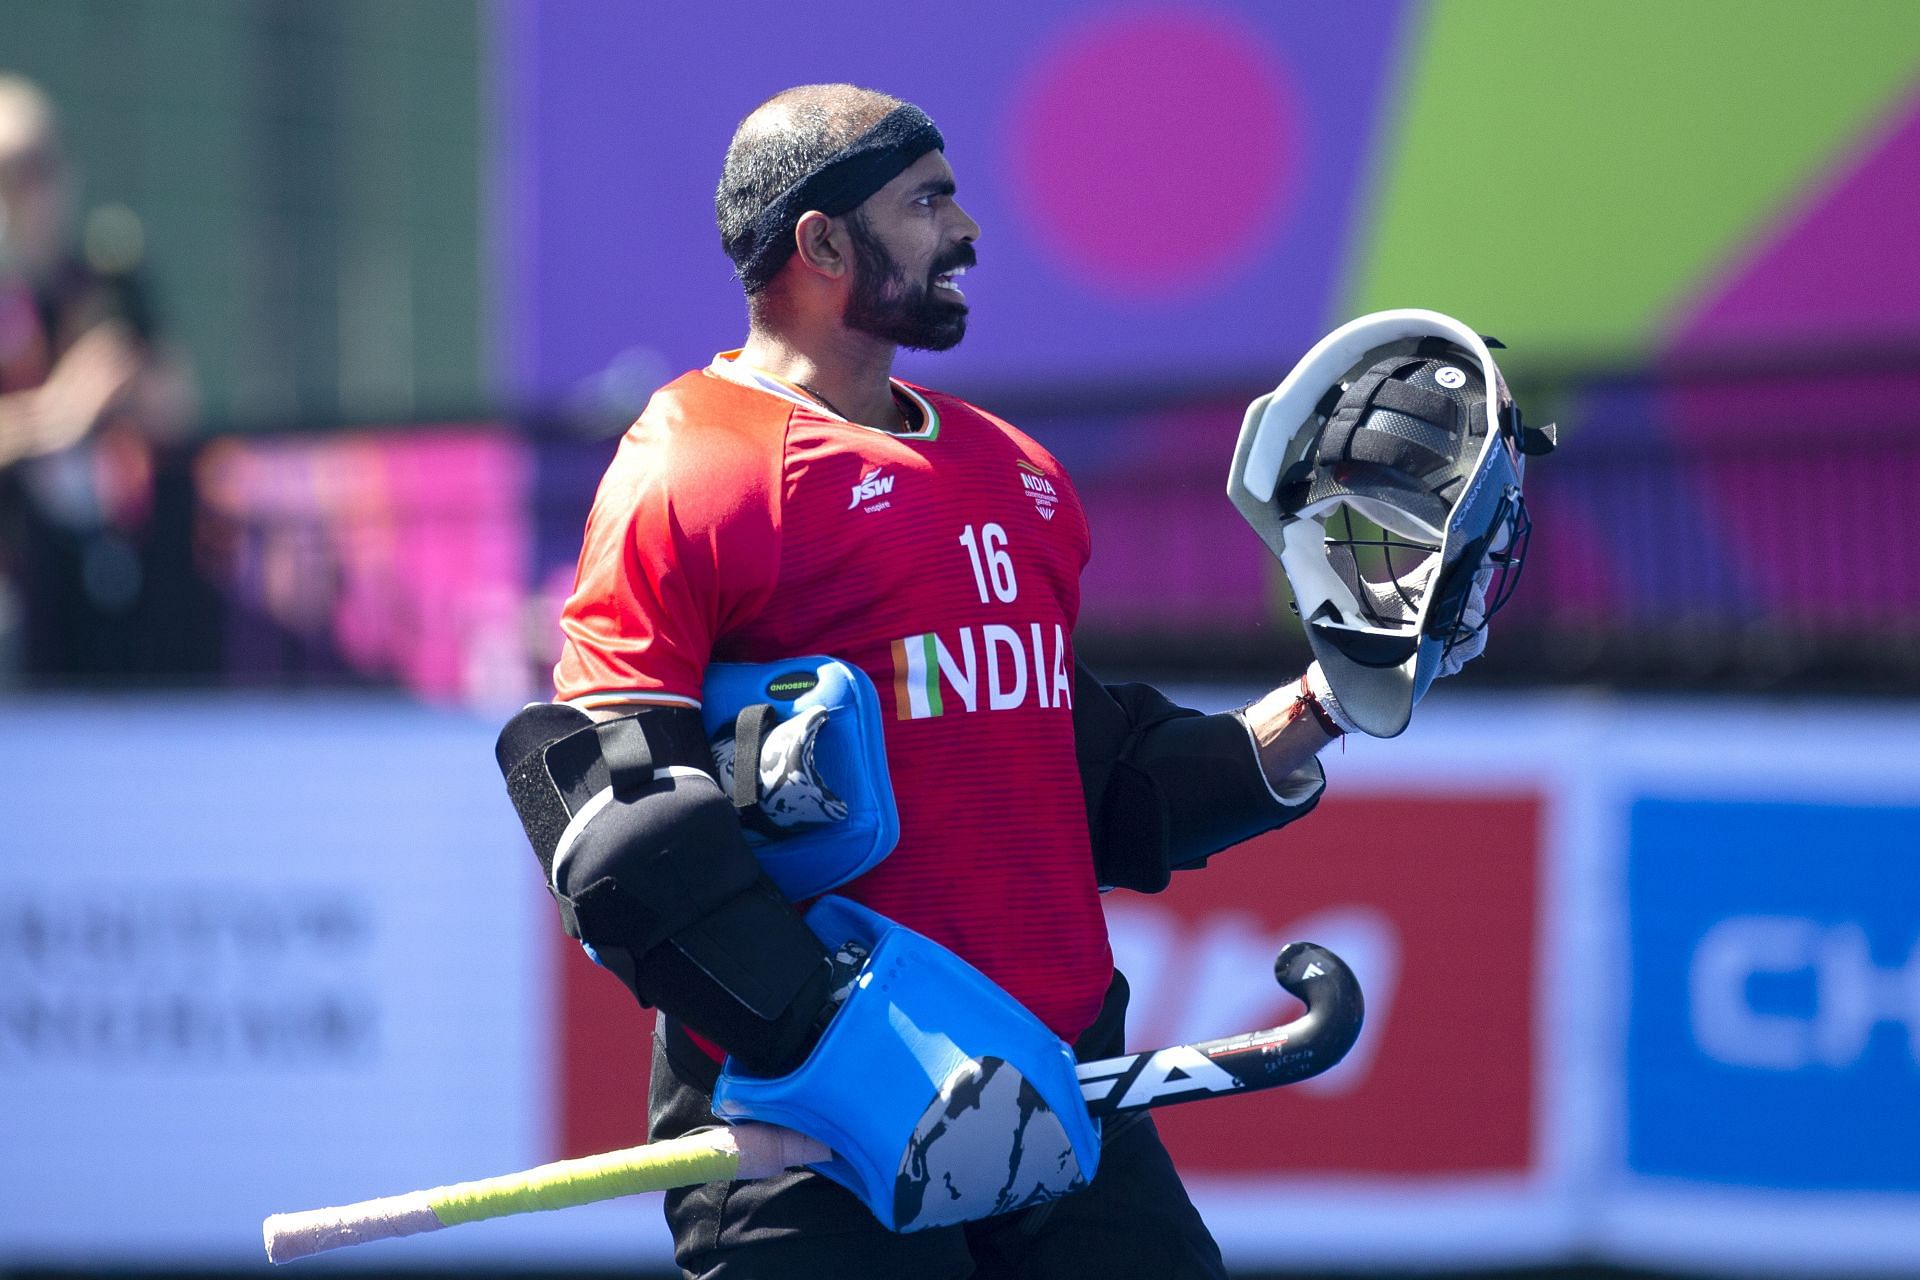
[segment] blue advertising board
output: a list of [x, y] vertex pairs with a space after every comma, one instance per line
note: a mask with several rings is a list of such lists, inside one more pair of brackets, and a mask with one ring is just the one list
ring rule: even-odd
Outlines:
[[1635, 1173], [1721, 1185], [1805, 1191], [1920, 1192], [1920, 860], [1920, 807], [1642, 799], [1631, 807], [1628, 873], [1632, 982], [1627, 1052], [1627, 1164]]

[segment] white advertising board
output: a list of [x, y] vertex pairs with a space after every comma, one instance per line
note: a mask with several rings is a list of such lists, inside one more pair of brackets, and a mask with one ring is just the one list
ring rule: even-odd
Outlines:
[[[0, 1262], [210, 1267], [263, 1265], [259, 1223], [267, 1213], [347, 1201], [523, 1167], [549, 1158], [548, 904], [491, 759], [492, 725], [391, 700], [143, 700], [17, 700], [0, 706], [0, 1213]], [[484, 1227], [410, 1250], [423, 1263], [496, 1251]]]

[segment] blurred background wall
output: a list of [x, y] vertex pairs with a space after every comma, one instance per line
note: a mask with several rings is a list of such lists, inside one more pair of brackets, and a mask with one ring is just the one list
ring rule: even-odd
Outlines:
[[[0, 1010], [0, 1269], [251, 1269], [260, 1215], [427, 1185], [638, 1140], [644, 1023], [558, 942], [488, 756], [496, 724], [545, 685], [588, 500], [618, 436], [655, 386], [742, 338], [742, 307], [710, 218], [720, 155], [738, 118], [788, 84], [846, 78], [916, 100], [942, 124], [965, 206], [983, 225], [967, 343], [900, 371], [991, 406], [1051, 447], [1075, 475], [1095, 530], [1079, 651], [1108, 675], [1151, 678], [1210, 708], [1252, 696], [1305, 662], [1283, 579], [1222, 494], [1241, 411], [1329, 327], [1369, 309], [1427, 305], [1495, 334], [1530, 421], [1560, 420], [1563, 448], [1530, 470], [1531, 566], [1486, 655], [1432, 699], [1405, 738], [1333, 752], [1331, 799], [1308, 828], [1229, 856], [1160, 897], [1107, 900], [1142, 1045], [1243, 1029], [1288, 1009], [1263, 976], [1277, 942], [1308, 932], [1348, 955], [1369, 986], [1372, 1032], [1324, 1085], [1170, 1114], [1165, 1127], [1236, 1267], [1399, 1271], [1517, 1266], [1920, 1274], [1920, 538], [1920, 20], [1903, 0], [1561, 6], [1509, 0], [977, 4], [941, 14], [853, 0], [820, 11], [574, 0], [8, 0], [0, 88]], [[646, 1203], [604, 1206], [368, 1250], [368, 1266], [667, 1266], [663, 1234]]]
[[8, 7], [3, 34], [6, 68], [37, 79], [58, 106], [81, 193], [81, 232], [120, 206], [136, 215], [167, 332], [188, 353], [202, 389], [204, 430], [257, 429], [467, 415], [486, 403], [484, 209], [483, 11], [461, 3], [247, 4], [229, 0], [28, 2]]

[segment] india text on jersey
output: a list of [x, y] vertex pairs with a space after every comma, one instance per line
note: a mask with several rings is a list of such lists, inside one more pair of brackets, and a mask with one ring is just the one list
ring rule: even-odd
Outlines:
[[905, 637], [893, 643], [896, 719], [919, 719], [940, 716], [950, 711], [1011, 710], [1032, 702], [1041, 708], [1072, 708], [1072, 661], [1064, 627], [1053, 623], [1051, 633], [1037, 621], [1022, 629], [1002, 624], [960, 628], [951, 638], [932, 632]]

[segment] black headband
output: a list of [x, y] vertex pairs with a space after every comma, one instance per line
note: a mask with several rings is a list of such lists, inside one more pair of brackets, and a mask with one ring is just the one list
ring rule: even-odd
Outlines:
[[746, 232], [728, 247], [738, 277], [750, 295], [764, 288], [795, 251], [794, 230], [802, 215], [813, 210], [835, 217], [852, 211], [927, 152], [944, 148], [944, 139], [934, 123], [918, 108], [907, 103], [891, 111], [865, 133], [786, 189], [754, 217]]

